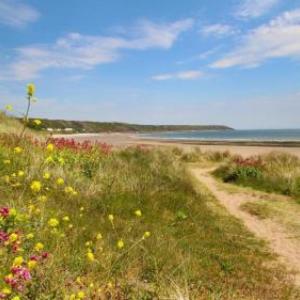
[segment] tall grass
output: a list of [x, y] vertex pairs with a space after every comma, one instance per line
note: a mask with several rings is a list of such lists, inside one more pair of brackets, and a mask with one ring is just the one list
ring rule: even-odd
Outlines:
[[274, 192], [286, 195], [297, 197], [300, 195], [300, 159], [297, 157], [289, 154], [273, 152], [269, 154], [249, 158], [245, 160], [240, 158], [236, 158], [229, 161], [216, 170], [215, 174], [220, 177], [225, 181], [235, 182], [235, 183], [256, 188], [262, 190], [269, 192]]

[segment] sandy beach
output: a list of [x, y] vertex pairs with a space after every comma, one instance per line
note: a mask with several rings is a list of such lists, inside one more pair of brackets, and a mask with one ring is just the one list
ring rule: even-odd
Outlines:
[[86, 133], [82, 134], [56, 135], [53, 137], [62, 138], [60, 137], [68, 138], [72, 138], [79, 141], [89, 140], [93, 142], [100, 142], [110, 144], [116, 147], [125, 147], [133, 145], [142, 145], [160, 147], [179, 147], [187, 151], [191, 151], [196, 148], [199, 148], [203, 151], [229, 151], [234, 154], [238, 154], [245, 157], [254, 155], [270, 153], [274, 151], [292, 154], [300, 157], [300, 147], [299, 143], [280, 143], [258, 142], [260, 143], [252, 142], [219, 142], [215, 141], [211, 142], [189, 141], [181, 140], [173, 141], [175, 140], [168, 140], [146, 139], [134, 133], [105, 133], [93, 134]]

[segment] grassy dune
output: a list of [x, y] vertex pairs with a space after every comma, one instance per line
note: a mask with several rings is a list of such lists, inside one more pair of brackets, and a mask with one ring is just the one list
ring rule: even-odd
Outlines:
[[167, 296], [171, 299], [297, 299], [297, 292], [290, 283], [288, 274], [281, 267], [274, 265], [273, 257], [267, 252], [264, 244], [258, 241], [235, 219], [230, 216], [203, 187], [196, 185], [185, 170], [185, 157], [176, 151], [130, 148], [119, 151], [112, 151], [102, 144], [94, 147], [83, 145], [56, 144], [32, 143], [30, 139], [24, 139], [20, 142], [11, 134], [7, 133], [0, 136], [0, 200], [1, 214], [0, 231], [1, 235], [0, 244], [0, 290], [4, 299], [71, 299], [163, 299]]
[[279, 193], [280, 194], [292, 196], [296, 198], [300, 197], [300, 160], [298, 157], [288, 154], [275, 152], [266, 155], [256, 156], [245, 159], [238, 157], [234, 157], [221, 166], [216, 170], [215, 175], [221, 178], [226, 182], [230, 182], [246, 186], [249, 186], [262, 191]]

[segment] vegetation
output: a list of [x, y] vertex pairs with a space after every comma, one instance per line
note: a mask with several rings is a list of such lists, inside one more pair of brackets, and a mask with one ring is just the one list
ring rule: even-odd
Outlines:
[[221, 178], [226, 182], [231, 182], [269, 192], [273, 192], [296, 197], [300, 195], [300, 159], [295, 156], [283, 153], [277, 153], [275, 152], [270, 154], [243, 159], [239, 157], [234, 157], [233, 159], [229, 160], [215, 171], [215, 175]]
[[203, 187], [194, 184], [185, 169], [185, 164], [175, 150], [159, 150], [137, 147], [113, 151], [106, 145], [74, 144], [64, 140], [47, 140], [26, 134], [21, 140], [19, 133], [1, 132], [0, 140], [0, 299], [38, 299], [165, 299], [299, 299], [299, 292], [290, 284], [288, 275], [284, 269], [274, 263], [273, 258], [266, 250], [264, 243], [255, 239], [239, 222], [228, 214]]
[[197, 130], [230, 130], [232, 129], [226, 126], [216, 125], [148, 125], [132, 124], [112, 122], [102, 122], [80, 121], [56, 120], [42, 119], [42, 124], [38, 126], [32, 122], [28, 124], [31, 128], [43, 130], [50, 128], [55, 131], [60, 130], [65, 131], [67, 128], [67, 132], [85, 132], [90, 133], [113, 132], [144, 132], [167, 131], [174, 131]]

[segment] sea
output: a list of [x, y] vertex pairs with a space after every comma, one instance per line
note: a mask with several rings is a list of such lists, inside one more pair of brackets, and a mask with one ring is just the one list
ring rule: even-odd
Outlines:
[[144, 133], [140, 135], [144, 138], [168, 140], [181, 140], [204, 141], [253, 141], [261, 142], [264, 141], [275, 142], [300, 141], [300, 129], [257, 129], [253, 130], [214, 130], [200, 131], [196, 130], [190, 131], [176, 131], [160, 132]]

